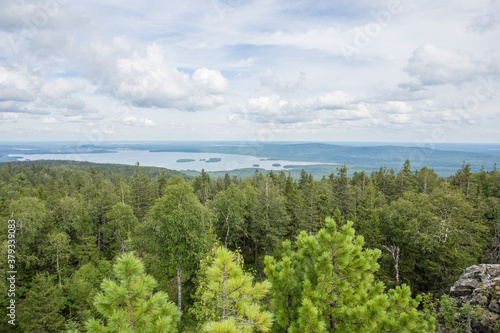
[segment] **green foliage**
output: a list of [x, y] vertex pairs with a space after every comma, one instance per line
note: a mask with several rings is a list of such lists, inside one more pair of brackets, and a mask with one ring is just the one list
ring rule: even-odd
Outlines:
[[443, 295], [440, 300], [439, 305], [440, 304], [438, 318], [442, 323], [441, 328], [444, 333], [460, 333], [471, 332], [471, 319], [480, 319], [481, 315], [477, 307], [467, 304], [468, 303], [461, 304], [447, 295]]
[[101, 285], [102, 292], [96, 295], [94, 304], [103, 318], [104, 322], [94, 319], [89, 320], [86, 326], [89, 333], [98, 332], [176, 332], [180, 314], [173, 303], [169, 302], [167, 294], [160, 292], [152, 293], [157, 283], [151, 276], [144, 274], [144, 264], [132, 253], [127, 253], [120, 256], [113, 268], [117, 282], [106, 278]]
[[131, 206], [121, 203], [117, 203], [111, 207], [109, 211], [106, 214], [106, 224], [102, 226], [101, 230], [102, 232], [103, 242], [107, 243], [109, 247], [108, 252], [115, 253], [119, 252], [123, 253], [125, 250], [125, 241], [136, 227], [139, 225], [138, 219], [134, 215], [133, 209]]
[[208, 204], [214, 212], [215, 218], [215, 222], [214, 226], [217, 234], [221, 240], [223, 240], [226, 247], [235, 248], [238, 244], [241, 237], [248, 234], [245, 223], [245, 208], [247, 199], [244, 192], [235, 184], [230, 184], [226, 190], [220, 193]]
[[207, 316], [211, 319], [202, 324], [202, 331], [207, 332], [252, 332], [256, 329], [262, 332], [268, 332], [272, 323], [272, 314], [263, 310], [259, 301], [265, 297], [270, 287], [269, 281], [253, 283], [253, 277], [249, 274], [244, 272], [241, 258], [229, 250], [223, 247], [217, 247], [214, 252], [210, 265], [206, 267], [204, 284], [200, 285], [201, 297], [201, 303], [209, 315]]
[[153, 193], [153, 185], [150, 178], [143, 172], [139, 165], [139, 162], [137, 162], [135, 175], [134, 175], [131, 188], [132, 190], [132, 204], [134, 213], [138, 220], [142, 222], [145, 218], [150, 207], [151, 207], [154, 200]]
[[65, 287], [65, 293], [67, 294], [68, 302], [68, 310], [70, 319], [73, 323], [74, 329], [83, 329], [86, 322], [93, 317], [98, 316], [98, 313], [93, 304], [93, 301], [96, 294], [100, 289], [100, 284], [104, 279], [112, 277], [112, 267], [109, 261], [101, 260], [96, 263], [88, 263], [81, 266], [79, 268], [67, 281]]
[[18, 230], [16, 232], [16, 241], [21, 245], [17, 247], [18, 263], [23, 265], [27, 268], [40, 264], [40, 249], [37, 244], [41, 243], [48, 226], [48, 212], [41, 200], [31, 197], [24, 197], [12, 201], [10, 205], [10, 219], [14, 219]]
[[189, 275], [194, 273], [198, 267], [199, 262], [210, 245], [209, 225], [211, 220], [210, 211], [200, 203], [189, 184], [182, 182], [175, 185], [168, 186], [163, 197], [158, 199], [150, 211], [148, 220], [138, 229], [138, 243], [164, 263], [177, 269], [178, 303], [178, 310], [182, 310], [182, 273]]
[[62, 330], [64, 322], [61, 312], [65, 305], [65, 299], [60, 289], [54, 282], [54, 278], [46, 273], [38, 273], [32, 282], [30, 290], [27, 293], [26, 298], [17, 311], [19, 315], [19, 326], [23, 332], [32, 332], [36, 333], [53, 332], [58, 332]]
[[435, 322], [416, 309], [420, 301], [412, 299], [409, 287], [404, 285], [385, 293], [383, 283], [375, 282], [373, 273], [378, 269], [377, 259], [380, 255], [380, 250], [363, 250], [364, 241], [362, 237], [356, 236], [350, 221], [339, 230], [333, 220], [327, 219], [326, 228], [319, 231], [317, 235], [311, 237], [302, 231], [295, 244], [297, 248], [293, 251], [291, 241], [286, 241], [283, 245], [284, 250], [281, 258], [266, 257], [266, 273], [272, 285], [270, 294], [272, 309], [276, 317], [275, 331], [300, 332], [325, 332], [329, 331], [344, 332], [382, 332], [387, 331], [410, 332], [426, 332], [435, 328]]
[[140, 241], [149, 251], [158, 255], [160, 259], [172, 264], [175, 267], [180, 266], [183, 270], [192, 272], [197, 268], [197, 264], [202, 257], [204, 252], [209, 248], [207, 233], [209, 228], [210, 216], [210, 211], [200, 203], [193, 192], [192, 188], [187, 183], [182, 183], [177, 185], [172, 185], [167, 188], [163, 197], [158, 199], [150, 211], [148, 220], [141, 226], [139, 231]]
[[[173, 295], [182, 281], [185, 315], [181, 329], [190, 329], [209, 321], [220, 321], [220, 310], [200, 300], [209, 283], [206, 272], [215, 263], [213, 254], [199, 264], [216, 237], [230, 249], [237, 251], [237, 263], [261, 281], [265, 281], [264, 257], [273, 255], [277, 263], [286, 257], [292, 258], [287, 279], [282, 278], [283, 290], [295, 285], [290, 299], [283, 299], [282, 305], [293, 300], [296, 323], [306, 331], [331, 325], [324, 317], [326, 307], [317, 305], [318, 291], [327, 290], [318, 283], [318, 276], [327, 277], [324, 267], [312, 259], [316, 249], [299, 266], [308, 270], [296, 272], [298, 260], [278, 246], [285, 240], [290, 240], [290, 254], [297, 248], [291, 243], [303, 229], [311, 237], [317, 237], [327, 215], [335, 218], [342, 233], [347, 220], [352, 220], [356, 235], [363, 235], [366, 248], [379, 249], [382, 253], [378, 261], [381, 266], [373, 280], [398, 289], [401, 295], [406, 295], [401, 283], [409, 284], [413, 292], [431, 292], [434, 298], [446, 293], [465, 267], [483, 262], [500, 263], [500, 172], [496, 170], [475, 172], [461, 158], [456, 174], [447, 179], [439, 178], [432, 168], [414, 170], [399, 158], [372, 173], [356, 172], [348, 175], [353, 165], [348, 161], [337, 170], [331, 165], [332, 176], [316, 179], [307, 172], [314, 169], [315, 176], [324, 171], [313, 165], [301, 173], [271, 172], [264, 174], [252, 168], [252, 176], [243, 180], [223, 174], [219, 180], [204, 172], [193, 182], [195, 191], [183, 179], [195, 179], [166, 169], [130, 166], [48, 161], [3, 164], [0, 168], [0, 215], [4, 221], [15, 219], [17, 223], [16, 246], [18, 273], [16, 297], [20, 309], [26, 306], [29, 292], [36, 289], [34, 281], [40, 281], [39, 273], [50, 274], [50, 284], [61, 300], [57, 313], [64, 317], [66, 329], [84, 331], [85, 323], [90, 317], [101, 318], [92, 302], [102, 280], [110, 277], [110, 260], [131, 249], [139, 251], [149, 272], [158, 282], [156, 289]], [[7, 252], [7, 223], [0, 223], [1, 248]], [[346, 292], [352, 298], [364, 299], [366, 290], [360, 289], [361, 294]], [[195, 288], [195, 274], [203, 287]], [[4, 280], [0, 285], [5, 295], [6, 285]], [[387, 303], [391, 300], [390, 292], [385, 292]], [[287, 146], [288, 154], [297, 154]], [[0, 262], [5, 267], [6, 255]], [[299, 282], [306, 276], [309, 282]], [[6, 278], [4, 269], [0, 276]]]
[[59, 287], [62, 287], [61, 280], [61, 271], [66, 265], [69, 259], [70, 251], [70, 239], [68, 235], [62, 231], [58, 233], [52, 233], [48, 235], [46, 245], [44, 250], [47, 255], [46, 261], [51, 265], [55, 265], [58, 276]]
[[254, 259], [258, 259], [259, 253], [272, 254], [279, 242], [283, 240], [288, 231], [290, 219], [286, 212], [284, 205], [285, 199], [268, 176], [264, 176], [261, 178], [257, 179], [255, 186], [246, 187], [249, 207], [249, 231], [254, 246], [257, 250]]
[[464, 195], [459, 191], [449, 187], [440, 187], [431, 192], [430, 195], [411, 193], [406, 193], [404, 197], [392, 202], [386, 211], [382, 230], [387, 237], [389, 243], [395, 244], [401, 248], [401, 273], [403, 280], [420, 292], [430, 291], [441, 293], [447, 291], [465, 268], [479, 262], [483, 256], [485, 245], [485, 239], [488, 229], [477, 217], [477, 213], [471, 203], [467, 201]]

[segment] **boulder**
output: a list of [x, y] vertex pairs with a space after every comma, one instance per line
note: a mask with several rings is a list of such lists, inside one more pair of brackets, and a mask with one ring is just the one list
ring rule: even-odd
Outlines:
[[465, 302], [471, 305], [476, 305], [481, 307], [482, 320], [473, 322], [473, 332], [493, 332], [493, 327], [498, 323], [500, 316], [500, 265], [494, 264], [482, 264], [475, 266], [471, 266], [464, 271], [457, 282], [452, 287], [450, 291], [450, 296], [461, 302]]

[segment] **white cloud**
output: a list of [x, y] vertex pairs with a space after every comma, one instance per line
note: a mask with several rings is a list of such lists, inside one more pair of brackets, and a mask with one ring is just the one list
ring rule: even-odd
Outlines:
[[389, 122], [395, 124], [409, 124], [413, 122], [413, 118], [411, 115], [407, 114], [390, 114], [387, 119], [388, 119]]
[[409, 114], [414, 112], [414, 110], [413, 106], [405, 102], [399, 101], [389, 101], [382, 106], [381, 105], [380, 110], [386, 113], [395, 114]]
[[487, 73], [488, 69], [487, 65], [475, 60], [468, 54], [461, 53], [446, 49], [437, 47], [433, 45], [425, 45], [416, 49], [411, 57], [405, 70], [413, 77], [418, 78], [422, 84], [427, 85], [453, 84], [457, 85], [475, 80], [480, 75]]
[[121, 99], [130, 101], [137, 106], [146, 107], [177, 108], [183, 110], [190, 110], [211, 109], [224, 103], [223, 95], [228, 87], [228, 80], [217, 70], [212, 70], [205, 68], [196, 69], [192, 76], [173, 67], [168, 65], [164, 62], [162, 48], [158, 45], [149, 45], [145, 54], [135, 53], [132, 57], [118, 59], [116, 69], [113, 80], [106, 83], [104, 90], [111, 91], [114, 96]]
[[0, 66], [0, 101], [25, 102], [33, 101], [36, 96], [36, 91], [38, 88], [40, 79], [36, 73], [30, 72], [25, 66], [9, 68]]
[[17, 122], [20, 114], [8, 112], [1, 112], [0, 115], [0, 123], [8, 123]]
[[[109, 120], [116, 138], [147, 139], [167, 138], [170, 131], [161, 131], [161, 125], [180, 121], [185, 127], [176, 131], [181, 139], [205, 138], [216, 139], [230, 120], [232, 137], [228, 134], [224, 139], [245, 139], [246, 130], [257, 133], [262, 126], [289, 135], [280, 139], [306, 140], [353, 139], [359, 140], [377, 138], [378, 133], [400, 140], [399, 135], [429, 130], [434, 126], [469, 125], [479, 121], [474, 139], [500, 140], [500, 136], [488, 138], [482, 128], [498, 126], [498, 118], [486, 118], [498, 111], [498, 86], [480, 88], [482, 96], [473, 111], [463, 105], [466, 97], [473, 97], [481, 76], [498, 82], [500, 70], [498, 51], [498, 0], [404, 2], [401, 13], [394, 13], [377, 27], [375, 14], [388, 11], [387, 1], [315, 1], [255, 0], [173, 1], [146, 3], [138, 1], [94, 0], [71, 2], [52, 9], [42, 7], [60, 0], [2, 0], [0, 4], [0, 112], [3, 132], [10, 130], [7, 122], [21, 121], [27, 132], [37, 133], [36, 126], [46, 124], [56, 131], [76, 132], [79, 125], [87, 131]], [[348, 62], [340, 47], [341, 43], [348, 43], [358, 49]], [[462, 108], [469, 118], [456, 114], [456, 107]], [[183, 111], [210, 110], [195, 115]], [[347, 137], [334, 136], [340, 128]], [[192, 127], [203, 129], [196, 133], [189, 132]], [[361, 34], [368, 36], [362, 44]]]
[[55, 124], [59, 123], [56, 118], [52, 117], [43, 117], [41, 122], [44, 124]]
[[475, 17], [473, 21], [468, 27], [474, 30], [483, 33], [487, 31], [493, 30], [500, 25], [500, 3], [496, 0], [490, 0], [490, 5], [482, 13]]
[[316, 108], [321, 109], [349, 109], [353, 107], [352, 103], [352, 99], [346, 92], [340, 91], [334, 91], [336, 92], [324, 94], [318, 98], [316, 104]]
[[319, 50], [333, 54], [342, 54], [339, 46], [342, 41], [343, 35], [339, 29], [331, 27], [316, 29], [309, 29], [305, 31], [293, 32], [278, 31], [272, 34], [256, 36], [252, 43], [259, 45], [276, 45], [291, 46], [307, 50]]
[[207, 93], [212, 94], [219, 94], [223, 93], [227, 90], [228, 86], [228, 80], [222, 76], [222, 74], [217, 70], [211, 70], [206, 68], [197, 69], [193, 74], [192, 77], [193, 82], [196, 87], [206, 91]]
[[276, 73], [273, 70], [269, 69], [265, 72], [260, 74], [259, 78], [261, 86], [270, 87], [277, 91], [286, 92], [293, 92], [303, 87], [305, 80], [305, 74], [301, 72], [298, 79], [294, 81], [288, 81], [284, 79], [277, 77]]
[[90, 119], [98, 119], [98, 110], [88, 104], [75, 94], [83, 90], [83, 86], [71, 82], [62, 78], [57, 78], [50, 81], [41, 71], [29, 70], [24, 66], [13, 66], [9, 68], [0, 66], [0, 112], [14, 112], [37, 115], [54, 113], [58, 118], [65, 119], [66, 116], [71, 122], [78, 118], [80, 122]]
[[49, 99], [53, 100], [64, 99], [70, 94], [75, 92], [82, 91], [84, 87], [76, 84], [65, 79], [60, 77], [53, 81], [45, 82], [41, 88], [40, 92]]
[[155, 124], [153, 121], [147, 118], [138, 118], [132, 115], [129, 115], [123, 119], [123, 124], [127, 125], [128, 126], [154, 126]]
[[336, 91], [314, 98], [285, 100], [276, 95], [258, 97], [249, 99], [246, 103], [237, 105], [233, 107], [233, 115], [228, 119], [233, 123], [239, 120], [246, 120], [262, 124], [274, 123], [283, 124], [298, 124], [307, 123], [327, 126], [342, 120], [349, 121], [353, 121], [370, 118], [372, 116], [365, 103], [354, 103], [351, 98], [347, 93], [340, 91]]

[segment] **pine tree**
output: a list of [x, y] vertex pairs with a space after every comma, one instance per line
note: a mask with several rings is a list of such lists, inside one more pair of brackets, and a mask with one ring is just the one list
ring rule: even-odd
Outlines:
[[88, 320], [86, 327], [89, 333], [98, 332], [136, 332], [140, 333], [159, 332], [176, 332], [180, 314], [174, 304], [168, 301], [168, 295], [163, 292], [152, 293], [158, 283], [154, 278], [144, 273], [144, 264], [130, 252], [122, 255], [117, 261], [113, 268], [117, 282], [106, 278], [101, 285], [102, 292], [97, 294], [94, 301], [94, 305], [105, 320], [103, 323], [95, 319]]
[[132, 189], [133, 205], [134, 213], [137, 218], [139, 222], [143, 222], [145, 219], [147, 213], [153, 202], [153, 189], [151, 185], [151, 181], [149, 177], [142, 171], [138, 162], [137, 161], [135, 173], [133, 177], [131, 189]]
[[38, 273], [32, 282], [31, 287], [27, 293], [26, 298], [19, 309], [19, 324], [22, 332], [34, 332], [38, 333], [51, 332], [60, 332], [63, 328], [64, 319], [61, 314], [61, 311], [64, 307], [65, 300], [60, 289], [54, 282], [54, 278], [46, 273]]
[[111, 209], [105, 214], [107, 222], [102, 228], [102, 232], [103, 242], [107, 244], [110, 248], [110, 254], [113, 254], [113, 251], [124, 253], [125, 251], [125, 239], [127, 239], [130, 233], [135, 229], [138, 224], [138, 219], [134, 216], [132, 207], [128, 205], [120, 203], [117, 203], [111, 207]]
[[166, 186], [168, 185], [168, 178], [163, 170], [160, 175], [158, 177], [156, 181], [157, 183], [157, 189], [158, 197], [162, 197], [164, 195]]
[[72, 275], [68, 280], [64, 290], [67, 296], [68, 301], [67, 302], [68, 306], [66, 310], [70, 315], [71, 319], [77, 322], [78, 327], [84, 333], [85, 323], [95, 315], [97, 315], [93, 302], [95, 296], [100, 290], [100, 283], [106, 278], [111, 278], [113, 275], [111, 262], [103, 259], [93, 263], [88, 263], [81, 266]]
[[212, 185], [212, 182], [209, 175], [202, 169], [200, 176], [196, 178], [194, 182], [193, 183], [193, 188], [199, 199], [201, 203], [205, 204], [208, 200], [212, 199], [214, 194], [214, 189]]
[[409, 160], [407, 159], [404, 163], [402, 168], [397, 175], [397, 180], [399, 191], [400, 197], [402, 197], [405, 192], [413, 189], [415, 180], [415, 176], [411, 169], [411, 165]]
[[268, 332], [272, 323], [272, 317], [271, 313], [264, 311], [259, 302], [267, 293], [270, 287], [269, 282], [265, 281], [261, 283], [253, 283], [253, 278], [250, 274], [243, 271], [243, 260], [233, 252], [223, 247], [215, 248], [214, 257], [210, 266], [206, 267], [206, 272], [204, 272], [204, 281], [207, 283], [201, 286], [204, 287], [202, 298], [202, 303], [211, 313], [216, 313], [216, 318], [203, 324], [202, 329], [205, 332], [230, 333], [242, 333], [246, 332], [251, 333], [256, 329], [262, 332]]
[[273, 253], [288, 232], [290, 227], [290, 218], [285, 208], [285, 198], [281, 193], [274, 185], [268, 176], [259, 176], [256, 183], [256, 187], [252, 186], [248, 187], [246, 192], [249, 204], [249, 220], [248, 229], [251, 245], [253, 249], [253, 256], [255, 267], [262, 278], [263, 267], [258, 265], [262, 262], [263, 257]]
[[274, 331], [279, 332], [286, 331], [291, 333], [322, 332], [427, 332], [435, 329], [434, 319], [424, 317], [423, 313], [416, 310], [419, 301], [411, 298], [410, 288], [404, 285], [384, 294], [384, 285], [380, 282], [375, 282], [373, 273], [378, 269], [377, 259], [380, 255], [380, 250], [363, 250], [363, 238], [355, 235], [352, 222], [348, 222], [339, 231], [333, 219], [326, 219], [326, 228], [321, 230], [314, 236], [308, 236], [306, 232], [302, 232], [297, 239], [295, 252], [290, 241], [284, 241], [282, 258], [266, 257], [266, 273], [272, 285], [270, 294], [272, 309], [276, 317]]

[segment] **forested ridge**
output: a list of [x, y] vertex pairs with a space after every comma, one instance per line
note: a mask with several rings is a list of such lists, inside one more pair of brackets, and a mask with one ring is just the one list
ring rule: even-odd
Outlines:
[[[431, 331], [458, 332], [467, 327], [459, 318], [445, 314], [451, 307], [447, 294], [464, 269], [478, 263], [500, 263], [500, 171], [473, 172], [467, 163], [452, 176], [444, 178], [425, 167], [415, 171], [407, 160], [397, 172], [384, 166], [370, 174], [359, 172], [350, 173], [344, 164], [336, 172], [317, 181], [304, 171], [297, 180], [284, 172], [255, 172], [254, 176], [243, 179], [229, 176], [213, 179], [203, 171], [197, 178], [135, 166], [132, 173], [116, 167], [107, 168], [51, 166], [35, 163], [5, 163], [0, 166], [0, 206], [2, 245], [1, 268], [7, 267], [7, 220], [16, 220], [16, 326], [9, 325], [6, 318], [7, 296], [3, 301], [0, 331], [35, 332], [253, 332], [427, 332]], [[8, 294], [7, 271], [2, 268], [0, 288], [3, 296]]]

